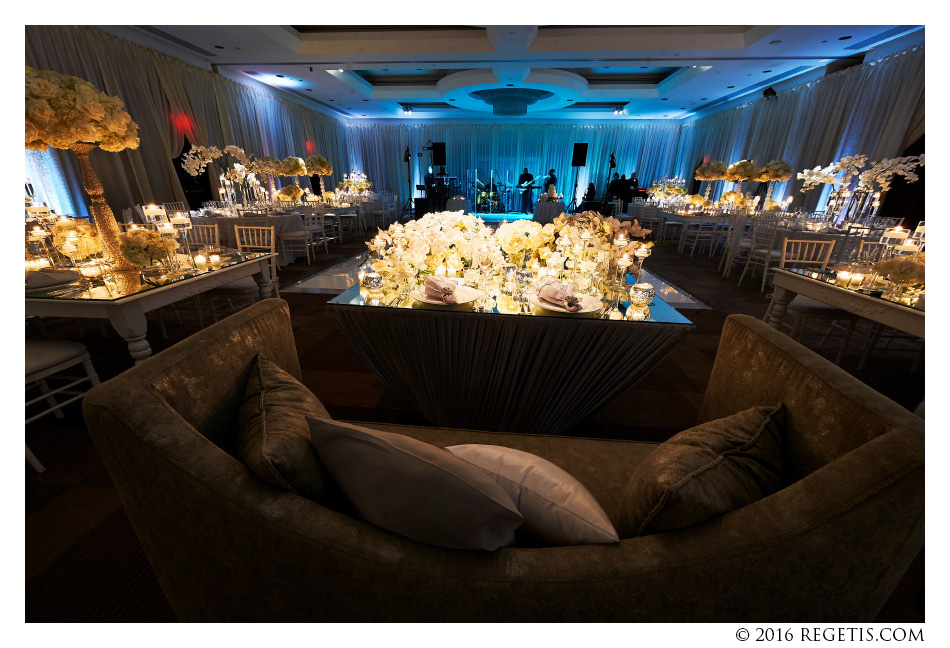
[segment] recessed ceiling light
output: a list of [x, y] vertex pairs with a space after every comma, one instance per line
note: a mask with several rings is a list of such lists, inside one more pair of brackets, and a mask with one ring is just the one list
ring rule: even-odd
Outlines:
[[685, 110], [687, 108], [683, 107], [678, 108], [681, 110]]
[[572, 99], [567, 99], [567, 101], [575, 101]]
[[370, 100], [368, 99], [363, 99], [364, 102], [368, 102]]
[[226, 49], [223, 46], [217, 45], [212, 46], [217, 49]]
[[451, 99], [449, 100], [451, 101], [455, 101], [457, 100], [453, 98]]
[[641, 66], [641, 69], [648, 69], [647, 66]]
[[506, 84], [508, 88], [509, 87], [514, 87], [514, 84]]
[[330, 102], [334, 102], [335, 100], [333, 99], [329, 99]]
[[363, 114], [360, 116], [365, 117], [368, 115]]
[[772, 70], [764, 70], [763, 73], [768, 73], [772, 72]]
[[663, 98], [660, 100], [664, 101], [668, 101], [668, 98]]
[[768, 44], [775, 45], [773, 44], [778, 44], [782, 42], [781, 40], [773, 40]]
[[727, 86], [727, 89], [731, 89], [735, 87], [734, 85], [729, 85], [731, 86]]
[[839, 37], [838, 40], [842, 41], [847, 40], [852, 38], [852, 36], [841, 36], [843, 37]]
[[827, 43], [829, 41], [825, 40], [820, 41], [823, 43]]
[[284, 78], [284, 75], [280, 74], [276, 74], [275, 76], [279, 78]]
[[312, 92], [312, 89], [308, 88], [304, 89], [309, 92]]

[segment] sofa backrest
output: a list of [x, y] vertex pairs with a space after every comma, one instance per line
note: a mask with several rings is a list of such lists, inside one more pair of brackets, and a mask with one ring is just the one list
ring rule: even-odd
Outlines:
[[797, 480], [873, 439], [890, 431], [908, 431], [923, 438], [924, 422], [892, 400], [885, 397], [832, 363], [757, 319], [744, 315], [731, 315], [725, 321], [715, 362], [700, 414], [700, 422], [721, 418], [754, 406], [774, 404], [781, 401], [786, 404], [788, 416], [786, 455], [789, 481]]
[[218, 446], [231, 453], [236, 445], [238, 410], [248, 376], [258, 354], [262, 354], [295, 377], [300, 379], [300, 368], [292, 331], [287, 303], [278, 299], [268, 299], [259, 302], [203, 330], [157, 355], [147, 363], [135, 366], [115, 380], [109, 381], [91, 391], [86, 397], [91, 403], [101, 399], [115, 405], [125, 402], [133, 408], [146, 392], [156, 395], [166, 403], [196, 430]]

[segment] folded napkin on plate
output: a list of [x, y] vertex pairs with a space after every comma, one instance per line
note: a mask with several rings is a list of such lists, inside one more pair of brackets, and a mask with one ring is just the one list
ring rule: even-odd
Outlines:
[[553, 305], [561, 307], [570, 312], [576, 312], [581, 310], [582, 306], [579, 300], [575, 295], [576, 286], [574, 284], [568, 285], [559, 282], [552, 277], [544, 277], [537, 286], [537, 293], [540, 300]]
[[81, 279], [81, 273], [71, 270], [43, 269], [45, 270], [32, 271], [26, 275], [25, 286], [25, 290], [34, 290], [66, 284]]
[[444, 277], [437, 275], [428, 275], [425, 280], [424, 285], [424, 291], [426, 295], [433, 298], [440, 299], [446, 304], [457, 304], [457, 298], [454, 293], [457, 287], [456, 283]]

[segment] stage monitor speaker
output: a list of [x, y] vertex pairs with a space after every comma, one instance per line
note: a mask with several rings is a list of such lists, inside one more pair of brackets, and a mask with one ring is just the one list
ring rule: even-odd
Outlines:
[[446, 148], [444, 142], [432, 142], [432, 162], [433, 166], [444, 166], [447, 164], [446, 159]]
[[417, 219], [421, 218], [426, 215], [429, 211], [429, 198], [414, 198], [414, 204], [415, 216]]
[[573, 148], [573, 153], [571, 167], [583, 167], [586, 165], [586, 161], [588, 149], [588, 143], [574, 143]]

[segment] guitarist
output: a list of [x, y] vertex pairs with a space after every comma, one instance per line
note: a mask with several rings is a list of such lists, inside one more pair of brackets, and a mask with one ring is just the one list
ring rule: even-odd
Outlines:
[[521, 193], [521, 211], [525, 213], [532, 214], [534, 209], [533, 200], [533, 186], [534, 177], [526, 167], [518, 179], [518, 189]]

